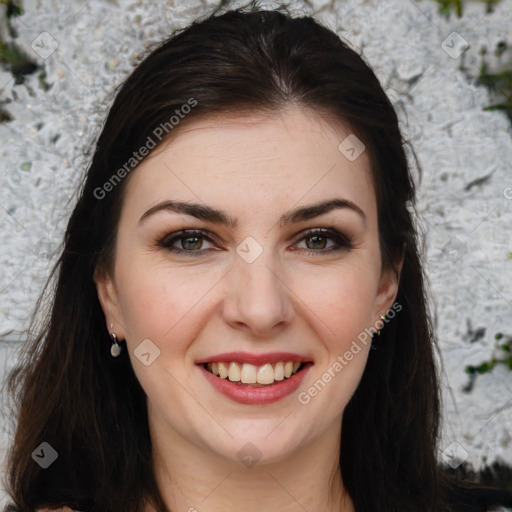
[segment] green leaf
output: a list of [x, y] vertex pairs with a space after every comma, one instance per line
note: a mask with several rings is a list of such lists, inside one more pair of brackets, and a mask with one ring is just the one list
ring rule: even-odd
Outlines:
[[476, 367], [476, 371], [480, 374], [483, 374], [489, 371], [490, 371], [493, 367], [495, 365], [490, 362], [485, 362], [480, 365], [481, 366]]

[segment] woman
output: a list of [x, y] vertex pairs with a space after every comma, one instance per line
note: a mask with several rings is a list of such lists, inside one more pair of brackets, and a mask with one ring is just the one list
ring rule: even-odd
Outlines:
[[415, 191], [395, 113], [373, 72], [338, 36], [308, 17], [292, 19], [284, 10], [260, 11], [255, 5], [195, 22], [160, 45], [135, 70], [120, 89], [103, 128], [77, 204], [66, 229], [64, 249], [54, 272], [57, 279], [49, 319], [27, 352], [26, 366], [10, 375], [10, 387], [19, 405], [17, 429], [8, 462], [8, 483], [15, 510], [150, 511], [306, 510], [327, 512], [484, 510], [499, 500], [493, 493], [473, 494], [450, 482], [436, 462], [439, 415], [439, 388], [433, 352], [435, 343], [427, 305], [412, 213]]

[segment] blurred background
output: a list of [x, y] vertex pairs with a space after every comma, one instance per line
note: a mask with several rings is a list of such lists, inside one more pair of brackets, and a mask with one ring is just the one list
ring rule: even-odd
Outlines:
[[[438, 459], [454, 473], [512, 490], [512, 0], [469, 1], [399, 0], [314, 0], [291, 2], [290, 10], [298, 14], [312, 14], [346, 40], [370, 64], [397, 110], [403, 132], [417, 153], [423, 176], [418, 180], [419, 216], [425, 247], [425, 263], [441, 354], [439, 359], [443, 388], [443, 434]], [[0, 380], [16, 365], [18, 349], [27, 338], [26, 329], [38, 297], [61, 248], [62, 235], [88, 161], [89, 152], [113, 98], [114, 87], [125, 79], [149, 46], [218, 6], [235, 7], [244, 3], [203, 0], [168, 1], [90, 0], [0, 0]], [[0, 464], [5, 454], [14, 428], [4, 389], [0, 406]], [[7, 502], [0, 483], [0, 507]], [[271, 9], [281, 2], [260, 2]]]

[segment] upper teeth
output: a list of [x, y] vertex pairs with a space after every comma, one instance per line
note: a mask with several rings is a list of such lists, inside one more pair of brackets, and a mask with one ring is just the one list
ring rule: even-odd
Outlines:
[[257, 366], [247, 363], [240, 364], [236, 362], [215, 362], [207, 364], [207, 369], [216, 375], [222, 378], [227, 378], [233, 382], [241, 381], [243, 383], [247, 383], [272, 384], [274, 380], [279, 381], [289, 377], [297, 372], [302, 362], [296, 362], [288, 361], [286, 362], [276, 362], [273, 368], [272, 363], [267, 363], [261, 366]]

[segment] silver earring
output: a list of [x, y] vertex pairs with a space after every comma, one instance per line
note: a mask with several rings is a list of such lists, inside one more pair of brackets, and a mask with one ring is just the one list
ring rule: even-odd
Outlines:
[[110, 335], [112, 340], [111, 349], [110, 349], [112, 357], [118, 357], [120, 354], [122, 349], [121, 345], [119, 345], [117, 341], [117, 337], [113, 330], [113, 324], [111, 324], [111, 329], [112, 331]]

